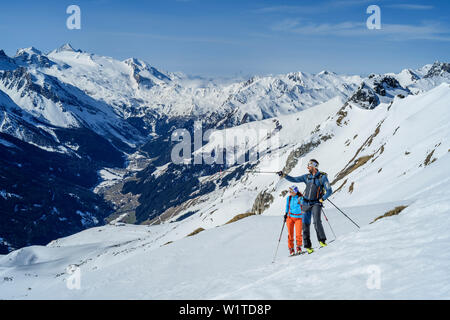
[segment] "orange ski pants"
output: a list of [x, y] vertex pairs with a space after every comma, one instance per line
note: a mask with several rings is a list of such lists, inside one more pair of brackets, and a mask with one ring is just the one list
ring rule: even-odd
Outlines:
[[298, 248], [302, 246], [302, 219], [300, 218], [293, 218], [289, 216], [288, 216], [286, 220], [287, 227], [288, 231], [288, 243], [289, 249], [294, 248], [294, 226], [295, 228], [295, 237]]

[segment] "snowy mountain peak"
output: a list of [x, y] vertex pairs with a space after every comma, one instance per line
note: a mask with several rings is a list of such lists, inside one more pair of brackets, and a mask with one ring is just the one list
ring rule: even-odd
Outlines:
[[135, 58], [130, 58], [122, 61], [127, 65], [131, 67], [133, 72], [133, 76], [139, 85], [143, 85], [147, 87], [151, 87], [155, 85], [155, 82], [162, 81], [166, 82], [171, 81], [170, 76], [149, 65], [145, 61]]
[[421, 78], [417, 75], [417, 73], [410, 69], [405, 69], [398, 75], [401, 76], [405, 76], [409, 77], [411, 81], [417, 80]]
[[77, 52], [79, 53], [83, 52], [81, 50], [77, 50], [73, 48], [73, 47], [70, 43], [66, 43], [57, 49], [53, 51], [54, 53], [67, 52]]
[[128, 65], [131, 66], [137, 66], [143, 68], [147, 67], [147, 64], [143, 61], [139, 59], [135, 58], [129, 58], [123, 61], [123, 62]]
[[324, 70], [320, 72], [316, 75], [322, 76], [320, 75], [337, 75], [336, 73], [331, 71]]
[[13, 70], [18, 67], [17, 66], [17, 65], [13, 59], [12, 59], [8, 56], [6, 54], [3, 50], [0, 50], [0, 70]]
[[428, 72], [424, 77], [425, 78], [429, 78], [437, 76], [444, 76], [450, 74], [450, 63], [447, 63], [436, 61], [431, 67]]
[[15, 58], [20, 57], [27, 55], [29, 56], [36, 55], [42, 55], [42, 52], [34, 47], [27, 47], [29, 48], [24, 48], [18, 49], [16, 53]]
[[29, 64], [34, 65], [39, 67], [43, 67], [47, 68], [50, 67], [55, 64], [55, 63], [48, 59], [46, 55], [45, 55], [39, 50], [33, 47], [29, 47], [29, 48], [18, 49], [14, 59], [18, 64], [25, 66]]
[[302, 72], [298, 71], [300, 72], [292, 72], [287, 74], [287, 77], [291, 80], [295, 82], [301, 82], [304, 77], [305, 79], [306, 74]]

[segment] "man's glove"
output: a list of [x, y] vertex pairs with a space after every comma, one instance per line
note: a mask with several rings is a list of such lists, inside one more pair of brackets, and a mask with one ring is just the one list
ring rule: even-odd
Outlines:
[[276, 173], [281, 177], [284, 177], [286, 175], [282, 172], [284, 171], [280, 171]]
[[284, 221], [288, 220], [287, 219], [287, 212], [284, 216]]
[[324, 201], [323, 199], [319, 199], [319, 201], [322, 205]]

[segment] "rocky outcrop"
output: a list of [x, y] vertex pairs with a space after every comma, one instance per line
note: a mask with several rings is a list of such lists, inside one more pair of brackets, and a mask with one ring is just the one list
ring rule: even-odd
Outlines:
[[365, 109], [373, 109], [380, 104], [380, 101], [375, 91], [371, 88], [364, 82], [363, 82], [357, 90], [352, 96], [349, 100], [349, 101], [354, 103]]
[[260, 192], [256, 198], [252, 207], [251, 213], [252, 212], [256, 214], [261, 214], [270, 207], [270, 206], [274, 200], [274, 199], [273, 195], [267, 190], [263, 190], [265, 191]]
[[374, 82], [374, 89], [376, 93], [382, 96], [386, 96], [386, 94], [387, 90], [401, 88], [401, 86], [397, 80], [393, 77], [389, 76], [385, 76], [375, 81]]
[[372, 74], [364, 81], [363, 81], [356, 91], [347, 102], [351, 102], [364, 109], [372, 110], [381, 103], [391, 103], [395, 97], [400, 95], [404, 97], [411, 94], [410, 90], [408, 88], [404, 88], [394, 76], [386, 75], [378, 75]]
[[441, 76], [450, 74], [450, 63], [435, 62], [427, 73], [424, 77], [425, 78], [431, 78], [437, 76]]

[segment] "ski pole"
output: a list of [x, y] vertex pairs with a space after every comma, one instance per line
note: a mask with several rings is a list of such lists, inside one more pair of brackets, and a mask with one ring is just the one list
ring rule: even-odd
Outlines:
[[359, 228], [361, 227], [357, 224], [350, 218], [340, 209], [331, 201], [328, 198], [327, 200], [337, 209], [346, 217]]
[[335, 233], [326, 215], [325, 214], [324, 210], [323, 209], [322, 207], [322, 211], [325, 218], [334, 236], [334, 240], [330, 241], [330, 243], [333, 241], [337, 240], [335, 239], [337, 238]]
[[271, 174], [275, 174], [278, 172], [263, 171], [250, 171], [248, 172], [257, 173], [264, 173]]
[[275, 261], [278, 250], [282, 235], [284, 228], [284, 226], [286, 222], [286, 220], [284, 220], [280, 235], [278, 243], [274, 257], [272, 263], [276, 262]]

